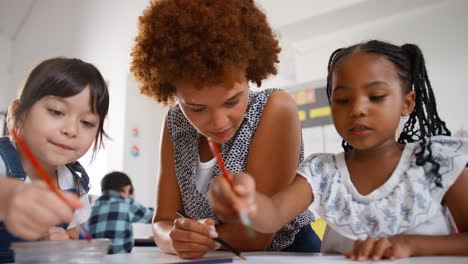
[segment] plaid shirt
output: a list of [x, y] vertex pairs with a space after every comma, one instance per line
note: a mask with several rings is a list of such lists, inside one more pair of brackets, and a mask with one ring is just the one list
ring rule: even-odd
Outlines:
[[111, 190], [103, 192], [102, 196], [92, 205], [92, 212], [87, 224], [90, 233], [93, 238], [108, 238], [112, 240], [112, 243], [109, 248], [109, 254], [118, 253], [126, 253], [131, 252], [134, 244], [133, 236], [132, 223], [136, 222], [147, 223], [151, 223], [154, 211], [154, 208], [147, 208], [138, 203], [132, 198], [123, 198], [118, 192]]

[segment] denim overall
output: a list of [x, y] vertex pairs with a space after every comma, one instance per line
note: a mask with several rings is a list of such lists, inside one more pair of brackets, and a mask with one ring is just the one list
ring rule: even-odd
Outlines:
[[[24, 181], [26, 178], [26, 173], [23, 168], [18, 154], [15, 148], [11, 143], [8, 137], [0, 137], [0, 157], [3, 161], [5, 165], [7, 177], [14, 178]], [[0, 263], [14, 262], [13, 253], [10, 249], [10, 245], [14, 242], [23, 241], [9, 233], [2, 222], [0, 222]], [[89, 190], [89, 178], [84, 169], [78, 162], [76, 162], [64, 165], [72, 172], [75, 179], [82, 188], [81, 192], [87, 193]], [[75, 188], [65, 190], [81, 195], [80, 190], [81, 189]], [[69, 226], [66, 223], [59, 226], [65, 229]]]

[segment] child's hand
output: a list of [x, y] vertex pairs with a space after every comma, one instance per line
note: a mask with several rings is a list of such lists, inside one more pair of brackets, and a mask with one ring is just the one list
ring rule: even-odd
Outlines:
[[224, 177], [217, 177], [212, 183], [208, 195], [211, 205], [215, 213], [225, 222], [239, 222], [239, 211], [244, 210], [249, 217], [254, 217], [256, 213], [255, 194], [256, 195], [254, 178], [246, 173], [232, 174], [233, 180], [234, 190], [229, 184]]
[[356, 240], [352, 251], [345, 253], [346, 257], [356, 261], [365, 261], [369, 260], [374, 261], [378, 261], [383, 258], [387, 258], [393, 260], [400, 258], [410, 257], [412, 254], [412, 252], [409, 241], [406, 239], [404, 235], [399, 235], [391, 237], [386, 237], [375, 240], [370, 237], [365, 240]]
[[[4, 222], [8, 230], [14, 235], [27, 240], [36, 240], [41, 238], [48, 231], [50, 227], [63, 223], [69, 223], [73, 218], [73, 209], [48, 188], [44, 182], [34, 182], [29, 184], [25, 184], [21, 183], [15, 186], [7, 202], [7, 207]], [[74, 194], [66, 192], [62, 192], [64, 196], [74, 208], [79, 208], [83, 206], [82, 202]]]
[[53, 226], [52, 228], [51, 226], [45, 235], [45, 236], [40, 239], [43, 240], [50, 240], [59, 241], [66, 240], [70, 240], [69, 234], [67, 232], [64, 228], [58, 227]]
[[202, 257], [209, 251], [213, 251], [220, 248], [220, 244], [212, 239], [218, 237], [215, 227], [215, 221], [210, 218], [197, 221], [189, 218], [179, 218], [174, 220], [174, 224], [172, 229], [169, 234], [172, 244], [172, 246], [175, 252], [180, 258], [187, 259], [193, 259]]

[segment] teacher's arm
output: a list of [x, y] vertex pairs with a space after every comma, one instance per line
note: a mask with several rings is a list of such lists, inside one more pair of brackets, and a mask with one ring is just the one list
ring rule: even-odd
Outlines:
[[159, 178], [157, 188], [157, 198], [153, 223], [153, 233], [155, 242], [165, 253], [176, 254], [182, 258], [197, 258], [201, 257], [208, 251], [215, 250], [218, 246], [210, 236], [210, 231], [209, 224], [214, 225], [214, 221], [210, 219], [213, 223], [206, 223], [206, 221], [197, 221], [186, 218], [180, 218], [176, 213], [177, 209], [183, 211], [182, 200], [180, 190], [175, 172], [173, 144], [169, 134], [167, 123], [165, 120], [162, 133], [160, 152], [160, 163]]
[[[301, 129], [296, 104], [289, 94], [283, 91], [275, 91], [270, 96], [266, 104], [255, 134], [252, 139], [248, 154], [247, 167], [247, 172], [254, 177], [256, 184], [256, 190], [270, 197], [292, 183], [295, 177], [299, 159], [301, 146]], [[217, 230], [221, 237], [234, 247], [240, 250], [263, 250], [269, 245], [275, 234], [267, 234], [257, 233], [255, 237], [249, 237], [244, 226], [240, 224], [225, 224], [217, 226]]]

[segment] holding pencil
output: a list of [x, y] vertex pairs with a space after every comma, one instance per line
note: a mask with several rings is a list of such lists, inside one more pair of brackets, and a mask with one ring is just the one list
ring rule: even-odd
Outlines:
[[[217, 160], [219, 166], [223, 176], [227, 181], [231, 187], [231, 188], [235, 188], [231, 177], [228, 172], [226, 168], [223, 160], [216, 144], [216, 143], [208, 139], [210, 147]], [[253, 237], [255, 236], [255, 232], [251, 225], [250, 220], [245, 211], [246, 210], [240, 210], [239, 212], [239, 216], [242, 223], [246, 228], [248, 233], [249, 237]]]
[[[236, 255], [242, 259], [246, 260], [244, 259], [246, 258], [242, 256], [240, 251], [237, 250], [230, 245], [222, 239], [218, 237], [217, 238], [213, 238], [213, 240], [214, 240]], [[176, 213], [180, 216], [182, 217], [191, 219], [190, 217], [181, 211], [177, 210]]]
[[[1, 187], [0, 198], [1, 203], [0, 208], [0, 219], [11, 234], [16, 237], [27, 240], [36, 240], [40, 238], [53, 226], [62, 222], [70, 222], [73, 218], [73, 212], [70, 207], [54, 194], [50, 190], [43, 182], [33, 182], [30, 184], [25, 184], [18, 180], [0, 176], [0, 183]], [[73, 208], [81, 208], [83, 205], [75, 195], [64, 193], [66, 199], [73, 204]], [[34, 225], [29, 224], [30, 219], [40, 219], [40, 221], [36, 221]]]
[[[22, 151], [30, 161], [35, 169], [38, 173], [41, 178], [47, 185], [50, 189], [52, 191], [64, 202], [71, 208], [76, 208], [76, 204], [66, 198], [62, 192], [59, 189], [53, 182], [51, 177], [47, 173], [31, 151], [24, 140], [20, 137], [15, 129], [12, 129], [13, 137]], [[79, 233], [87, 240], [91, 242], [92, 238], [86, 230], [83, 224], [77, 225]]]
[[[89, 177], [78, 161], [94, 144], [94, 154], [102, 145], [102, 139], [104, 135], [104, 121], [108, 112], [109, 98], [106, 82], [96, 67], [79, 59], [59, 57], [45, 60], [35, 67], [27, 78], [17, 100], [13, 101], [9, 108], [8, 123], [8, 131], [15, 136], [15, 140], [5, 137], [1, 138], [0, 143], [1, 158], [6, 167], [0, 174], [17, 179], [24, 185], [8, 192], [15, 197], [21, 189], [27, 190], [30, 195], [22, 199], [36, 206], [25, 205], [23, 201], [14, 200], [7, 218], [21, 206], [23, 211], [22, 218], [14, 222], [6, 219], [7, 227], [6, 236], [0, 238], [0, 256], [11, 256], [10, 245], [17, 240], [7, 232], [19, 234], [14, 226], [21, 225], [26, 230], [42, 230], [43, 235], [32, 235], [21, 238], [58, 240], [69, 239], [78, 239], [79, 224], [87, 221], [87, 212], [90, 208], [87, 194], [89, 190]], [[44, 226], [51, 227], [61, 223], [72, 223], [44, 230]], [[72, 190], [75, 194], [65, 193], [61, 190]], [[0, 192], [5, 193], [4, 186], [0, 186]], [[24, 212], [25, 207], [32, 208], [28, 212]], [[32, 184], [23, 184], [31, 180]], [[38, 193], [32, 195], [32, 189]], [[43, 178], [44, 173], [50, 177]]]

